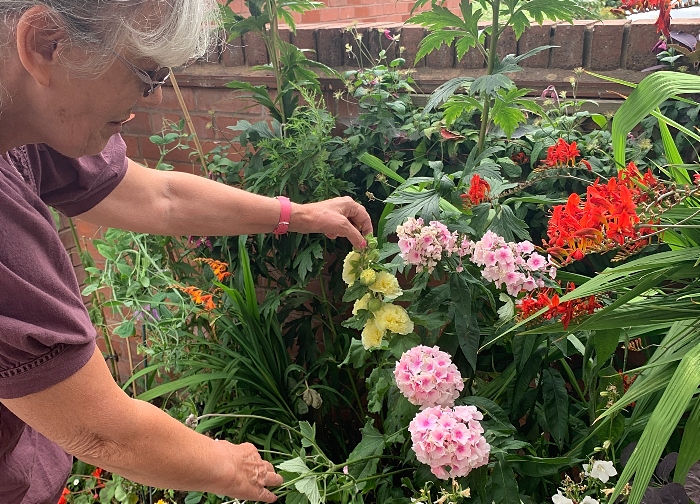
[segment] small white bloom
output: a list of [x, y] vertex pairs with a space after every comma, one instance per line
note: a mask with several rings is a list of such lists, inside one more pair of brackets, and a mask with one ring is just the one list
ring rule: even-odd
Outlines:
[[77, 477], [73, 482], [73, 486], [78, 486], [80, 482], [80, 481]]
[[607, 483], [610, 477], [618, 474], [611, 461], [595, 460], [591, 468], [589, 464], [583, 464], [584, 474], [593, 478], [599, 479], [602, 483]]
[[599, 501], [594, 499], [591, 497], [590, 496], [586, 496], [580, 503], [581, 504], [599, 504]]
[[553, 504], [574, 504], [572, 500], [568, 498], [561, 494], [562, 493], [558, 490], [556, 495], [552, 495], [552, 500]]

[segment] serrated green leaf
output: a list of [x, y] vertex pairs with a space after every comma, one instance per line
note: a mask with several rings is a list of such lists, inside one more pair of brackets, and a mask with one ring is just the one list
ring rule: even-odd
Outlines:
[[293, 459], [284, 461], [284, 462], [277, 464], [277, 468], [284, 471], [302, 475], [311, 471], [307, 466], [305, 462], [299, 457]]
[[[383, 436], [377, 429], [373, 427], [373, 420], [368, 420], [366, 424], [360, 431], [362, 434], [361, 442], [353, 449], [348, 458], [349, 472], [355, 479], [361, 479], [376, 474], [378, 465], [378, 459], [384, 451], [385, 445], [385, 440]], [[357, 484], [357, 490], [362, 490], [367, 484], [367, 482], [361, 482]]]
[[486, 94], [494, 97], [498, 91], [502, 89], [511, 89], [514, 85], [513, 81], [508, 76], [498, 73], [500, 74], [487, 75], [481, 76], [475, 79], [470, 88], [470, 94], [474, 95], [477, 94]]
[[317, 480], [315, 476], [312, 475], [301, 479], [295, 482], [295, 487], [298, 491], [306, 496], [311, 504], [321, 504], [321, 497], [319, 489]]
[[415, 59], [414, 64], [418, 63], [421, 59], [436, 50], [440, 48], [443, 44], [449, 46], [452, 44], [457, 35], [455, 31], [451, 30], [439, 30], [430, 33], [420, 42], [418, 51]]
[[312, 446], [312, 442], [315, 441], [316, 435], [316, 429], [315, 425], [312, 426], [309, 422], [305, 421], [299, 421], [299, 429], [303, 436], [301, 440], [303, 446], [308, 448]]
[[365, 363], [369, 354], [362, 344], [361, 340], [354, 338], [351, 341], [350, 347], [348, 353], [343, 361], [339, 366], [341, 367], [349, 364], [358, 369], [362, 367]]

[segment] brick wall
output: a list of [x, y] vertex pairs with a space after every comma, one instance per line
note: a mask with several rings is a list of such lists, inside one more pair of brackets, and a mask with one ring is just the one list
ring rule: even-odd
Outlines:
[[[306, 12], [302, 14], [294, 14], [295, 21], [299, 24], [329, 23], [342, 22], [348, 24], [353, 22], [364, 23], [379, 20], [383, 22], [405, 22], [408, 18], [416, 0], [324, 0], [325, 7]], [[234, 12], [244, 15], [248, 15], [248, 11], [244, 4], [244, 0], [236, 0], [230, 4]], [[447, 0], [444, 5], [451, 9], [459, 9], [459, 0]]]
[[[512, 32], [506, 32], [499, 42], [499, 54], [521, 54], [535, 47], [548, 44], [557, 46], [522, 62], [523, 71], [511, 75], [519, 86], [530, 88], [535, 95], [550, 84], [567, 91], [573, 68], [581, 67], [626, 80], [638, 82], [645, 75], [641, 70], [656, 63], [656, 57], [650, 50], [659, 38], [652, 20], [617, 20], [600, 22], [583, 20], [572, 23], [548, 23], [543, 26], [532, 26], [517, 42]], [[275, 82], [270, 72], [250, 70], [252, 66], [267, 63], [267, 52], [261, 40], [253, 34], [248, 34], [240, 39], [232, 41], [206, 61], [197, 63], [177, 75], [184, 98], [205, 150], [230, 139], [234, 134], [225, 128], [243, 119], [253, 122], [266, 118], [265, 110], [244, 96], [225, 87], [231, 80], [241, 80], [274, 88]], [[160, 153], [147, 138], [162, 128], [163, 120], [179, 120], [182, 115], [172, 88], [165, 86], [162, 104], [149, 108], [136, 108], [136, 118], [125, 125], [123, 135], [129, 147], [129, 156], [153, 166]], [[312, 57], [340, 71], [358, 67], [358, 61], [346, 53], [346, 44], [357, 46], [352, 34], [338, 25], [301, 25], [295, 35], [283, 30], [283, 36], [300, 47], [313, 50]], [[469, 51], [461, 61], [457, 62], [454, 47], [443, 47], [415, 64], [412, 71], [418, 89], [427, 94], [451, 77], [467, 75], [476, 76], [485, 73], [483, 60], [476, 50]], [[399, 34], [403, 57], [412, 62], [426, 31], [420, 27], [386, 23], [367, 23], [356, 27], [368, 49], [374, 54], [390, 45], [382, 33], [387, 28], [394, 34]], [[629, 94], [629, 88], [602, 81], [584, 74], [578, 95], [599, 100], [619, 99], [619, 93]], [[327, 107], [343, 121], [351, 120], [357, 111], [353, 105], [334, 99], [333, 92], [343, 87], [338, 79], [321, 77]], [[197, 164], [179, 149], [165, 158], [179, 170], [198, 171]], [[689, 24], [673, 24], [674, 29], [698, 34], [700, 25]], [[394, 45], [389, 57], [398, 56], [399, 46]]]
[[[644, 20], [633, 22], [623, 21], [577, 21], [573, 24], [553, 23], [530, 27], [517, 42], [512, 33], [506, 33], [499, 42], [499, 54], [522, 54], [532, 48], [549, 44], [558, 46], [523, 62], [524, 71], [511, 75], [518, 85], [532, 89], [536, 95], [549, 85], [554, 85], [560, 90], [570, 90], [568, 82], [574, 68], [582, 67], [626, 80], [637, 82], [645, 75], [641, 70], [657, 62], [650, 50], [659, 38], [652, 21]], [[251, 70], [252, 66], [267, 63], [267, 52], [261, 40], [249, 34], [208, 56], [207, 60], [193, 65], [177, 75], [184, 99], [206, 151], [221, 142], [227, 142], [234, 135], [225, 128], [243, 119], [253, 122], [266, 119], [266, 113], [260, 106], [225, 87], [231, 80], [242, 80], [274, 89], [275, 80], [269, 72]], [[178, 121], [183, 116], [172, 88], [165, 86], [162, 103], [155, 107], [135, 109], [136, 117], [125, 125], [123, 135], [131, 157], [152, 167], [159, 156], [159, 151], [147, 138], [160, 131], [164, 120]], [[340, 71], [358, 67], [358, 61], [347, 56], [345, 44], [355, 44], [352, 34], [343, 29], [348, 23], [339, 21], [334, 23], [306, 24], [299, 26], [296, 35], [284, 30], [282, 34], [299, 47], [315, 50], [312, 57]], [[454, 47], [444, 47], [417, 63], [413, 69], [413, 76], [421, 92], [429, 93], [448, 79], [458, 76], [477, 76], [484, 73], [483, 59], [473, 50], [460, 61], [456, 60]], [[389, 23], [390, 16], [383, 16], [383, 23], [366, 23], [357, 26], [358, 32], [363, 34], [363, 41], [375, 55], [389, 44], [383, 36], [383, 30], [390, 27], [392, 34], [399, 34], [404, 57], [412, 64], [419, 43], [426, 33], [422, 28]], [[620, 98], [617, 93], [628, 94], [629, 88], [601, 81], [583, 74], [578, 96], [600, 100]], [[333, 99], [333, 92], [343, 87], [338, 79], [321, 77], [327, 107], [343, 121], [351, 120], [358, 110], [353, 105]], [[343, 8], [358, 8], [374, 5], [405, 5], [413, 2], [370, 0], [338, 0], [324, 11], [336, 10], [339, 17]], [[179, 170], [199, 173], [198, 165], [181, 150], [176, 150], [165, 158]], [[126, 343], [115, 338], [116, 353], [120, 355], [121, 372], [127, 375]], [[88, 245], [91, 238], [100, 235], [100, 230], [85, 223], [79, 223], [79, 230]], [[672, 29], [698, 34], [699, 24], [673, 24]], [[64, 232], [62, 236], [69, 248], [72, 238]]]

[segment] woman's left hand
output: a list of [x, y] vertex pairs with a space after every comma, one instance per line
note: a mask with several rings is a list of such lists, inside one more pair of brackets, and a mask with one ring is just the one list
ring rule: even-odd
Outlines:
[[363, 248], [367, 245], [364, 236], [373, 234], [373, 228], [370, 217], [364, 207], [349, 197], [339, 197], [315, 203], [303, 204], [292, 204], [292, 211], [289, 230], [294, 232], [307, 233], [323, 233], [330, 238], [345, 237], [357, 248]]

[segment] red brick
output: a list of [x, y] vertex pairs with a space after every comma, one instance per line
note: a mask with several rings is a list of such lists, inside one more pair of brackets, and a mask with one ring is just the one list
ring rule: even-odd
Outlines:
[[370, 16], [370, 12], [369, 7], [362, 5], [364, 6], [359, 6], [355, 8], [355, 12], [354, 15], [356, 19], [358, 19], [365, 18]]
[[338, 19], [341, 20], [345, 20], [350, 21], [354, 19], [354, 9], [348, 6], [344, 6], [337, 9], [338, 13]]
[[455, 65], [457, 68], [476, 69], [481, 68], [485, 68], [486, 64], [485, 58], [481, 52], [475, 47], [471, 47], [467, 52], [467, 53], [462, 56], [461, 60], [457, 61], [457, 56], [455, 53]]
[[420, 41], [423, 39], [426, 33], [425, 29], [419, 26], [405, 26], [401, 29], [400, 38], [400, 45], [406, 48], [405, 49], [402, 55], [406, 60], [408, 67], [421, 67], [425, 66], [425, 58], [415, 63], [415, 58], [417, 54]]
[[257, 34], [253, 32], [248, 32], [243, 36], [245, 61], [248, 66], [264, 65], [268, 63], [268, 56], [265, 44], [262, 38]]
[[297, 29], [296, 34], [292, 34], [291, 41], [292, 39], [292, 44], [301, 49], [309, 49], [304, 52], [307, 58], [316, 61], [318, 60], [316, 39], [315, 30], [311, 29], [306, 29], [302, 27]]
[[61, 241], [64, 247], [68, 250], [76, 247], [76, 245], [72, 232], [70, 228], [65, 228], [60, 230], [58, 234]]
[[150, 118], [150, 111], [145, 111], [138, 109], [134, 109], [135, 117], [123, 125], [123, 132], [126, 134], [152, 134], [153, 130]]
[[243, 46], [244, 45], [242, 37], [237, 37], [227, 42], [223, 51], [222, 57], [222, 61], [226, 67], [242, 66], [245, 64], [245, 60]]
[[319, 9], [320, 18], [320, 22], [332, 22], [340, 20], [337, 9]]
[[306, 12], [302, 16], [302, 23], [308, 24], [317, 23], [321, 22], [321, 9], [318, 9]]
[[[507, 27], [500, 36], [497, 42], [497, 53], [498, 57], [502, 60], [506, 55], [511, 54], [517, 54], [517, 43], [513, 29], [511, 27]], [[487, 44], [488, 42], [488, 36], [487, 38]]]
[[318, 60], [328, 66], [337, 68], [342, 66], [345, 51], [343, 41], [343, 30], [339, 28], [317, 30], [316, 34], [318, 49]]
[[195, 110], [202, 112], [208, 112], [210, 111], [219, 112], [242, 113], [246, 115], [260, 115], [262, 112], [262, 107], [251, 99], [247, 94], [239, 91], [233, 91], [228, 89], [200, 88], [195, 91], [195, 99], [196, 105]]
[[[168, 86], [163, 88], [162, 100], [160, 104], [154, 105], [147, 108], [152, 109], [181, 110], [181, 107], [179, 101], [173, 87]], [[184, 102], [188, 110], [192, 110], [195, 108], [194, 93], [192, 88], [184, 87], [180, 87], [180, 91]]]
[[136, 158], [140, 157], [140, 148], [139, 144], [138, 137], [130, 135], [122, 135], [127, 147], [127, 151], [126, 153], [128, 157], [136, 159]]
[[[546, 22], [541, 25], [534, 24], [525, 30], [518, 41], [518, 55], [523, 54], [531, 50], [542, 46], [551, 45], [552, 28], [555, 24], [551, 22]], [[548, 66], [549, 56], [551, 49], [540, 52], [522, 61], [520, 65], [524, 67], [545, 68]]]
[[593, 70], [611, 70], [620, 68], [621, 62], [624, 27], [630, 23], [626, 20], [608, 20], [601, 24], [596, 24], [591, 28], [592, 32], [590, 55], [590, 68]]
[[554, 28], [553, 45], [560, 46], [552, 49], [551, 58], [551, 64], [552, 68], [573, 69], [583, 66], [584, 34], [587, 26], [594, 23], [591, 21], [574, 21], [574, 25], [568, 24], [557, 24]]
[[658, 40], [659, 36], [654, 25], [655, 20], [637, 20], [631, 23], [630, 28], [625, 68], [632, 70], [642, 70], [658, 63], [656, 56], [651, 50]]
[[430, 68], [440, 68], [438, 69], [451, 68], [454, 66], [455, 56], [455, 49], [454, 44], [449, 46], [442, 44], [438, 49], [433, 51], [426, 56], [426, 66]]
[[383, 5], [379, 4], [380, 5], [373, 5], [369, 7], [369, 17], [372, 18], [370, 22], [378, 20], [384, 13]]

